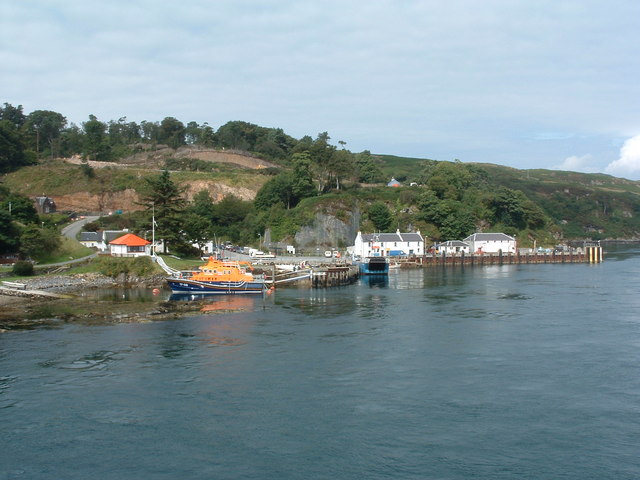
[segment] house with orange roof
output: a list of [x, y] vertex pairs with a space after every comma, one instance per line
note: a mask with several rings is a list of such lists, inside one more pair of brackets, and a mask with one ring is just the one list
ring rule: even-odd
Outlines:
[[130, 257], [147, 256], [151, 255], [150, 242], [134, 234], [128, 233], [109, 242], [110, 252], [112, 256], [121, 257]]

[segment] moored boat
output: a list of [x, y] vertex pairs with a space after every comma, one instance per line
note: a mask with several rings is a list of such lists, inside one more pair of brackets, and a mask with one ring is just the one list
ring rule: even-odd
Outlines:
[[219, 260], [210, 256], [206, 264], [199, 267], [199, 271], [189, 272], [180, 272], [167, 278], [167, 282], [173, 293], [221, 294], [262, 294], [266, 289], [264, 278], [259, 278], [251, 273], [251, 267], [248, 262], [226, 261]]
[[359, 265], [361, 275], [387, 275], [389, 272], [389, 263], [386, 257], [367, 257], [361, 261]]

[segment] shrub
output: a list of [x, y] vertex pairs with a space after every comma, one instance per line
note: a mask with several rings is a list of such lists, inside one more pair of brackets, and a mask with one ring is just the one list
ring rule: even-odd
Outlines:
[[32, 262], [22, 261], [18, 261], [13, 265], [12, 272], [14, 275], [23, 276], [32, 276], [34, 273], [34, 268]]
[[125, 258], [103, 257], [98, 260], [98, 271], [104, 275], [114, 278], [121, 274], [124, 274], [136, 276], [146, 276], [154, 273], [155, 267], [153, 262], [150, 257], [146, 256], [141, 257], [131, 258]]

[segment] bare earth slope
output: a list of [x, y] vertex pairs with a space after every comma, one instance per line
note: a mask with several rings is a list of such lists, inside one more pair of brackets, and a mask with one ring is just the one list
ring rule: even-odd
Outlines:
[[[237, 151], [224, 151], [186, 147], [175, 150], [162, 146], [148, 148], [119, 162], [84, 161], [78, 156], [53, 161], [48, 166], [42, 165], [31, 167], [33, 171], [29, 177], [19, 180], [10, 174], [7, 183], [10, 187], [27, 196], [32, 197], [43, 195], [53, 199], [59, 211], [91, 212], [132, 211], [143, 209], [140, 204], [140, 197], [134, 185], [124, 189], [109, 188], [113, 178], [102, 169], [115, 169], [120, 172], [129, 170], [140, 179], [142, 170], [151, 173], [159, 172], [168, 157], [181, 158], [196, 158], [203, 161], [237, 166], [239, 176], [256, 177], [255, 181], [247, 182], [227, 181], [214, 175], [191, 173], [188, 181], [180, 180], [181, 175], [176, 175], [174, 179], [185, 189], [185, 198], [190, 201], [197, 192], [207, 190], [215, 203], [232, 194], [242, 200], [251, 201], [267, 177], [250, 172], [278, 166], [245, 152]], [[66, 172], [55, 168], [55, 161], [60, 165], [80, 165], [84, 163], [97, 170], [103, 171], [106, 175], [95, 175], [102, 178], [98, 183], [103, 182], [107, 188], [97, 189], [77, 181], [72, 183], [76, 186], [77, 190], [68, 187], [69, 182], [61, 182], [67, 184], [63, 189], [43, 179], [56, 171], [55, 175], [76, 175], [75, 166], [72, 172]], [[232, 173], [231, 177], [237, 176]]]

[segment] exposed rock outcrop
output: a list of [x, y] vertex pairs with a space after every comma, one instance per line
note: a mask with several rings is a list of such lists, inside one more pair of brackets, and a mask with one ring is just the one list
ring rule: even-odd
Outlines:
[[313, 224], [309, 226], [302, 227], [295, 235], [295, 240], [296, 244], [302, 247], [321, 245], [332, 247], [339, 247], [352, 245], [357, 233], [360, 220], [360, 213], [357, 209], [353, 212], [348, 212], [349, 217], [345, 221], [341, 220], [334, 216], [321, 213], [316, 213]]

